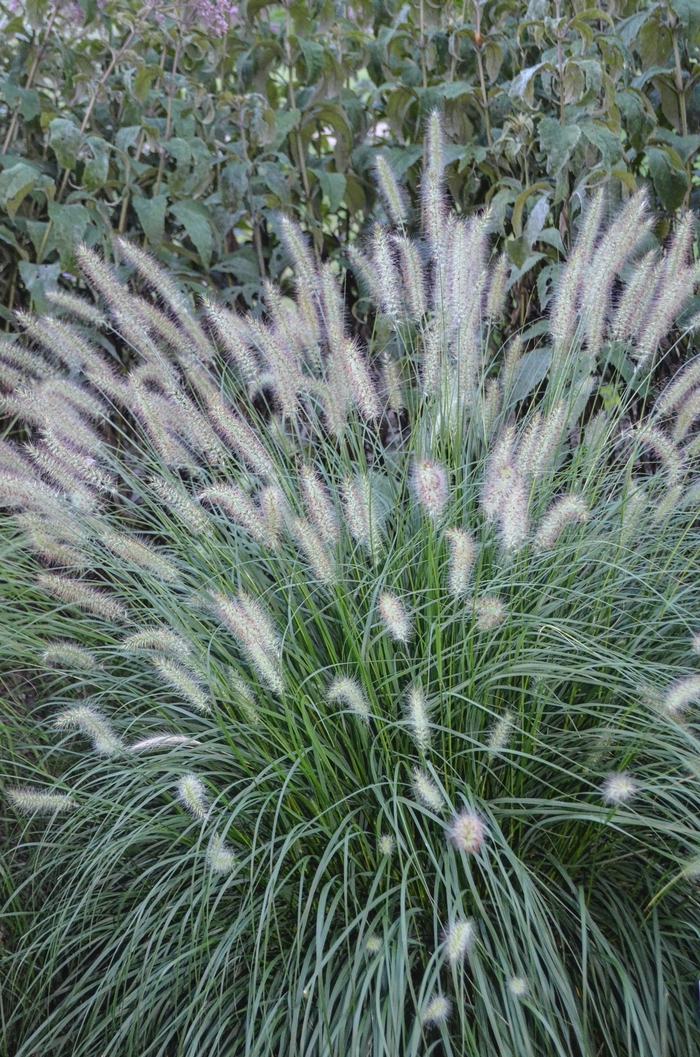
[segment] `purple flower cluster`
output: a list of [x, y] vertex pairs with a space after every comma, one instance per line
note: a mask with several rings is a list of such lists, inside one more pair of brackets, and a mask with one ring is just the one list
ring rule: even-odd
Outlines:
[[238, 12], [238, 5], [230, 0], [195, 0], [194, 7], [198, 23], [220, 35], [225, 34], [234, 22]]

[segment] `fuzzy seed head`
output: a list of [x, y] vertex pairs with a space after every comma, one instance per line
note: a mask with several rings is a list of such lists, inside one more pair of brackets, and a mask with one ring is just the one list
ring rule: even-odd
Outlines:
[[485, 595], [477, 599], [474, 604], [475, 618], [475, 622], [476, 626], [479, 631], [489, 631], [495, 629], [504, 622], [507, 616], [507, 609], [503, 602], [495, 596], [489, 595]]
[[377, 954], [382, 948], [382, 941], [376, 934], [370, 934], [365, 941], [365, 951], [369, 954]]
[[445, 806], [444, 798], [438, 787], [429, 775], [421, 769], [417, 767], [412, 771], [412, 782], [414, 794], [417, 800], [430, 810], [437, 814], [443, 813]]
[[384, 834], [380, 836], [378, 844], [380, 854], [385, 857], [390, 857], [393, 853], [395, 849], [395, 839], [389, 834]]
[[64, 710], [54, 719], [54, 727], [58, 730], [77, 730], [91, 740], [94, 749], [97, 753], [109, 757], [117, 755], [124, 751], [124, 746], [120, 739], [114, 734], [107, 719], [95, 709], [87, 705], [78, 705]]
[[413, 686], [409, 691], [406, 704], [406, 718], [414, 741], [420, 752], [425, 753], [430, 748], [431, 738], [429, 711], [423, 690], [418, 686]]
[[602, 797], [605, 803], [610, 806], [615, 806], [626, 803], [634, 797], [639, 790], [637, 783], [633, 780], [629, 774], [625, 772], [615, 772], [608, 775], [602, 787], [601, 792]]
[[485, 314], [487, 319], [499, 320], [503, 312], [509, 271], [509, 261], [503, 253], [499, 257], [495, 267], [492, 272], [486, 302]]
[[447, 474], [443, 466], [436, 462], [426, 459], [416, 460], [413, 471], [413, 486], [415, 495], [418, 502], [428, 516], [436, 521], [443, 514], [448, 500], [448, 489]]
[[179, 781], [177, 787], [178, 798], [184, 809], [196, 819], [203, 821], [207, 818], [209, 808], [207, 803], [204, 782], [192, 773], [187, 773]]
[[228, 875], [237, 867], [237, 860], [234, 852], [225, 842], [222, 836], [214, 832], [209, 842], [206, 855], [207, 862], [212, 872], [221, 875]]
[[6, 788], [7, 796], [16, 811], [23, 815], [43, 815], [48, 816], [73, 810], [79, 805], [71, 795], [63, 793], [49, 793], [40, 788], [28, 786]]
[[41, 656], [42, 662], [49, 667], [68, 667], [90, 671], [99, 668], [99, 663], [94, 655], [86, 648], [67, 642], [55, 642], [46, 647]]
[[472, 534], [465, 530], [451, 526], [446, 532], [445, 536], [448, 543], [449, 553], [448, 589], [453, 598], [458, 598], [467, 593], [473, 564], [476, 553], [476, 542]]
[[338, 677], [329, 686], [327, 696], [329, 702], [343, 704], [350, 711], [366, 722], [370, 720], [372, 716], [371, 708], [358, 681], [348, 677]]
[[508, 991], [513, 997], [519, 999], [525, 997], [529, 990], [527, 982], [523, 977], [515, 976], [508, 980]]
[[480, 816], [473, 812], [464, 810], [453, 817], [448, 828], [448, 835], [454, 846], [462, 852], [470, 854], [478, 852], [486, 836], [486, 827]]
[[691, 648], [694, 653], [700, 655], [700, 630], [692, 636], [691, 641]]
[[346, 523], [349, 533], [356, 542], [368, 550], [374, 558], [377, 554], [379, 546], [379, 526], [370, 478], [364, 476], [357, 478], [346, 478], [343, 484], [343, 504]]
[[584, 499], [580, 496], [572, 494], [560, 498], [553, 503], [543, 518], [534, 540], [534, 548], [536, 552], [550, 551], [554, 546], [560, 534], [568, 524], [586, 522], [589, 515], [588, 507]]
[[185, 662], [189, 660], [191, 653], [190, 648], [183, 638], [169, 628], [163, 627], [152, 627], [135, 632], [125, 638], [121, 644], [121, 648], [128, 652], [137, 652], [143, 650], [156, 650], [178, 658]]
[[378, 606], [381, 618], [392, 639], [397, 642], [407, 644], [412, 634], [412, 626], [411, 621], [399, 597], [391, 592], [383, 592], [380, 596]]
[[151, 751], [187, 745], [196, 746], [201, 744], [198, 740], [182, 735], [161, 734], [149, 737], [138, 741], [129, 746], [129, 751]]
[[475, 933], [475, 926], [472, 919], [457, 918], [449, 925], [444, 934], [444, 949], [450, 964], [455, 965], [461, 963], [466, 955]]
[[514, 723], [512, 713], [508, 711], [496, 722], [490, 732], [487, 741], [487, 746], [490, 753], [498, 753], [507, 747], [512, 733]]
[[150, 487], [165, 506], [196, 535], [207, 535], [211, 533], [211, 524], [208, 516], [202, 508], [188, 496], [184, 489], [159, 478], [151, 478]]
[[406, 222], [406, 211], [405, 194], [396, 179], [384, 155], [378, 155], [375, 168], [378, 186], [387, 213], [393, 223], [401, 228]]
[[235, 484], [220, 484], [204, 489], [198, 496], [199, 501], [218, 506], [246, 531], [251, 538], [261, 545], [271, 548], [277, 547], [279, 541], [278, 537], [272, 533], [270, 525], [263, 512], [245, 492], [241, 487]]
[[667, 687], [662, 696], [661, 704], [664, 711], [671, 716], [676, 716], [681, 714], [692, 704], [700, 701], [700, 674], [675, 681]]
[[68, 604], [76, 606], [112, 622], [129, 622], [131, 618], [127, 610], [120, 603], [98, 588], [80, 581], [66, 577], [61, 574], [49, 573], [42, 573], [37, 578], [37, 582], [40, 587], [55, 598]]
[[451, 1012], [451, 1004], [449, 999], [445, 996], [441, 994], [435, 994], [426, 1005], [421, 1022], [426, 1026], [433, 1025], [438, 1025], [444, 1023], [449, 1019]]
[[198, 712], [206, 714], [211, 712], [211, 703], [208, 695], [204, 690], [201, 684], [181, 665], [169, 659], [163, 658], [157, 658], [152, 661], [155, 668], [164, 683], [173, 689], [194, 707]]
[[635, 430], [634, 436], [639, 444], [651, 451], [659, 461], [666, 472], [669, 484], [674, 485], [678, 483], [684, 472], [683, 456], [677, 447], [662, 430], [648, 424], [645, 424]]

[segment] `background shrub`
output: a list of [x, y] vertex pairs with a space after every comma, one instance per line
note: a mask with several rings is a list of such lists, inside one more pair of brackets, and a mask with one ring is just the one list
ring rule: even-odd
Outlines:
[[368, 3], [213, 4], [210, 0], [180, 4], [33, 2], [26, 6], [0, 5], [0, 309], [10, 327], [12, 308], [28, 303], [46, 311], [45, 290], [77, 281], [72, 249], [77, 238], [106, 249], [114, 232], [141, 240], [192, 290], [215, 289], [226, 301], [254, 305], [266, 278], [281, 279], [286, 262], [278, 240], [280, 211], [297, 217], [321, 259], [341, 255], [345, 244], [384, 215], [377, 198], [373, 166], [381, 153], [416, 202], [425, 116], [437, 106], [444, 114], [448, 192], [462, 212], [491, 201], [496, 225], [513, 265], [514, 321], [521, 324], [532, 310], [531, 286], [538, 273], [546, 285], [550, 267], [569, 241], [586, 187], [607, 181], [612, 197], [646, 184], [659, 217], [655, 233], [662, 238], [676, 209], [691, 202], [700, 128], [696, 70], [700, 11], [695, 2], [609, 4], [605, 10], [566, 3]]

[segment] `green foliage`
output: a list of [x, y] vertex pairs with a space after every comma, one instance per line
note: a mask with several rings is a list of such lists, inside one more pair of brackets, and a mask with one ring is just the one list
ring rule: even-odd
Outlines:
[[[338, 275], [317, 265], [298, 227], [281, 228], [296, 275], [296, 301], [266, 291], [267, 322], [231, 314], [212, 302], [199, 319], [156, 263], [132, 243], [117, 247], [148, 292], [137, 297], [86, 247], [77, 257], [100, 303], [58, 301], [61, 318], [23, 317], [27, 338], [0, 345], [7, 392], [3, 400], [31, 444], [0, 447], [0, 499], [15, 512], [16, 548], [0, 632], [37, 695], [35, 712], [5, 763], [7, 812], [16, 812], [2, 989], [7, 1044], [15, 1054], [319, 1055], [390, 1057], [432, 1052], [463, 1057], [690, 1057], [700, 1041], [695, 1020], [698, 940], [700, 621], [697, 524], [700, 358], [690, 361], [647, 411], [640, 396], [659, 348], [653, 338], [684, 309], [696, 286], [687, 216], [666, 252], [639, 258], [652, 224], [638, 195], [606, 226], [603, 196], [593, 197], [549, 316], [501, 351], [494, 337], [508, 271], [488, 263], [488, 224], [478, 217], [466, 224], [443, 208], [440, 128], [433, 118], [422, 193], [426, 244], [394, 242], [381, 230], [356, 265], [378, 296], [375, 342], [369, 349], [348, 338]], [[131, 354], [118, 372], [109, 339], [118, 328]]]
[[[667, 215], [690, 202], [700, 130], [698, 87], [698, 11], [695, 0], [673, 4], [627, 2], [604, 10], [555, 1], [423, 4], [419, 3], [303, 3], [242, 5], [228, 34], [207, 27], [200, 3], [147, 6], [120, 0], [77, 6], [35, 0], [25, 9], [3, 8], [0, 50], [0, 308], [9, 325], [11, 308], [26, 303], [27, 292], [39, 308], [56, 282], [74, 284], [73, 240], [106, 247], [114, 232], [139, 238], [194, 291], [215, 287], [229, 302], [256, 304], [265, 278], [280, 279], [285, 265], [278, 238], [280, 210], [297, 216], [322, 258], [339, 256], [345, 244], [379, 216], [373, 165], [381, 152], [415, 199], [425, 116], [437, 106], [445, 115], [449, 193], [463, 212], [490, 201], [511, 257], [521, 265], [521, 321], [528, 307], [528, 273], [546, 268], [570, 236], [585, 187], [608, 181], [617, 195], [648, 183], [656, 205]], [[522, 220], [544, 198], [549, 208], [540, 225], [523, 235]], [[668, 215], [659, 222], [657, 235], [668, 231]]]

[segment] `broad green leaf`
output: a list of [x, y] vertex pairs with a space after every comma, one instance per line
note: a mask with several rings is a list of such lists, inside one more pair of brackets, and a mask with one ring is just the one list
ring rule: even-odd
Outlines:
[[24, 260], [19, 262], [18, 267], [24, 286], [30, 294], [35, 307], [41, 314], [49, 314], [53, 311], [51, 304], [46, 297], [46, 293], [57, 290], [57, 280], [63, 266], [58, 262], [46, 265], [38, 264]]
[[545, 68], [552, 69], [548, 63], [541, 62], [529, 67], [521, 70], [512, 80], [508, 88], [508, 93], [511, 98], [518, 98], [524, 101], [529, 107], [533, 107], [534, 101], [534, 94], [535, 78], [538, 72]]
[[494, 83], [497, 78], [500, 71], [503, 60], [503, 52], [499, 44], [493, 41], [487, 41], [484, 47], [484, 63], [489, 82]]
[[288, 110], [278, 110], [274, 112], [275, 120], [275, 133], [271, 145], [272, 149], [278, 149], [292, 130], [298, 125], [301, 115], [301, 111], [297, 109], [290, 109]]
[[647, 148], [646, 155], [655, 190], [662, 204], [667, 211], [672, 212], [679, 208], [682, 204], [688, 189], [687, 175], [676, 152], [659, 148]]
[[335, 213], [339, 207], [343, 199], [346, 186], [346, 179], [344, 175], [339, 173], [331, 173], [324, 170], [315, 170], [318, 176], [324, 196], [328, 198], [330, 212]]
[[22, 161], [10, 167], [5, 169], [0, 174], [0, 206], [14, 219], [17, 211], [26, 195], [32, 190], [39, 175], [38, 170]]
[[669, 5], [676, 15], [683, 26], [687, 28], [689, 37], [693, 39], [700, 29], [700, 0], [668, 0]]
[[5, 81], [1, 88], [3, 97], [11, 109], [18, 109], [20, 117], [27, 121], [30, 121], [41, 113], [41, 104], [38, 92], [33, 89], [25, 89]]
[[580, 127], [583, 134], [601, 153], [604, 168], [608, 171], [620, 162], [622, 155], [622, 146], [619, 136], [614, 133], [606, 126], [598, 122], [593, 121], [589, 122], [582, 122]]
[[545, 377], [551, 361], [551, 348], [540, 347], [523, 355], [520, 361], [515, 376], [509, 402], [512, 405], [524, 399], [542, 382]]
[[153, 84], [160, 73], [160, 67], [156, 64], [148, 64], [140, 67], [133, 79], [132, 86], [132, 90], [134, 95], [140, 102], [144, 102]]
[[615, 101], [624, 118], [624, 124], [630, 144], [636, 150], [642, 150], [656, 125], [656, 117], [645, 96], [639, 90], [630, 89], [616, 93]]
[[167, 194], [161, 194], [154, 198], [134, 197], [132, 203], [139, 219], [142, 228], [153, 250], [159, 251], [163, 242], [165, 216], [168, 200]]
[[213, 248], [213, 234], [209, 214], [205, 206], [201, 202], [184, 200], [171, 205], [169, 211], [184, 227], [187, 235], [195, 246], [206, 269], [210, 267]]
[[34, 246], [37, 262], [40, 263], [50, 255], [56, 247], [55, 240], [53, 234], [53, 224], [47, 238], [48, 221], [37, 221], [27, 220], [26, 223], [27, 232]]
[[90, 222], [90, 215], [87, 209], [81, 204], [72, 204], [66, 205], [51, 201], [48, 205], [48, 213], [53, 226], [53, 234], [60, 257], [62, 267], [70, 266], [73, 260], [73, 253], [75, 245], [84, 238], [86, 230]]
[[514, 239], [508, 239], [505, 244], [506, 252], [509, 258], [515, 265], [517, 269], [522, 268], [530, 252], [530, 243], [524, 234]]
[[546, 164], [547, 172], [552, 175], [557, 175], [568, 162], [574, 149], [580, 140], [581, 130], [577, 125], [563, 126], [553, 118], [545, 117], [540, 120], [538, 125], [540, 145], [546, 156]]
[[69, 169], [73, 168], [76, 163], [77, 155], [82, 143], [83, 138], [79, 128], [70, 120], [65, 118], [54, 118], [49, 125], [49, 145], [53, 150], [60, 166]]
[[109, 176], [109, 160], [110, 146], [102, 137], [90, 136], [87, 141], [93, 155], [85, 161], [83, 176], [84, 181], [89, 190], [95, 190], [105, 185]]
[[164, 145], [168, 152], [176, 160], [176, 171], [168, 173], [168, 185], [172, 193], [177, 194], [183, 190], [186, 180], [189, 175], [192, 158], [190, 146], [186, 140], [178, 137], [173, 137]]
[[315, 41], [300, 39], [298, 42], [303, 58], [306, 73], [305, 82], [308, 84], [315, 84], [322, 74], [324, 67], [324, 46]]

